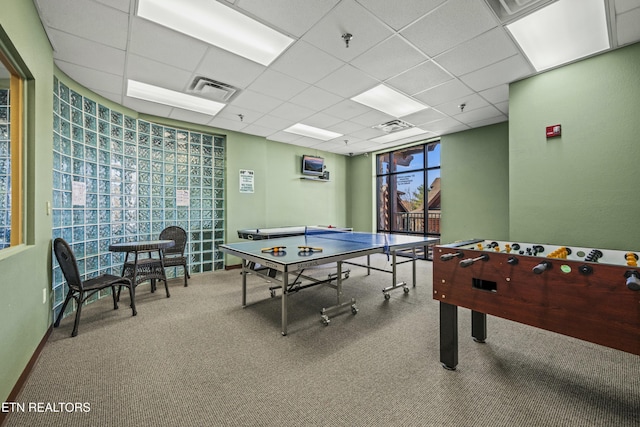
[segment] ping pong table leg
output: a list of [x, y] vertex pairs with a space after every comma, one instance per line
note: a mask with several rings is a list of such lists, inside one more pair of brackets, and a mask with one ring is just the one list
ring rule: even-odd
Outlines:
[[416, 287], [416, 246], [412, 247], [412, 264], [413, 282], [413, 287]]
[[246, 288], [247, 290], [246, 278], [249, 273], [249, 269], [248, 262], [246, 259], [242, 259], [242, 308], [246, 307]]
[[282, 335], [285, 336], [287, 335], [288, 318], [287, 308], [288, 308], [287, 304], [288, 276], [288, 271], [282, 271], [282, 292], [281, 301], [282, 305], [281, 312], [281, 321]]

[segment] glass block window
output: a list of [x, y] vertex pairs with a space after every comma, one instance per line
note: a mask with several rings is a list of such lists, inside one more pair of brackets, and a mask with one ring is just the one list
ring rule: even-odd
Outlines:
[[10, 110], [9, 89], [0, 89], [0, 250], [10, 246], [11, 238], [11, 154], [10, 149], [11, 145], [10, 136]]
[[[188, 232], [186, 251], [190, 272], [195, 273], [224, 269], [224, 256], [218, 249], [224, 238], [225, 137], [169, 127], [130, 117], [71, 90], [54, 78], [54, 93], [53, 238], [62, 237], [73, 247], [81, 273], [86, 279], [105, 273], [121, 275], [124, 254], [109, 252], [109, 244], [128, 241], [157, 239], [163, 228], [177, 224]], [[54, 317], [60, 309], [67, 291], [63, 276], [54, 256], [53, 264]], [[166, 269], [168, 279], [183, 274], [181, 267]]]

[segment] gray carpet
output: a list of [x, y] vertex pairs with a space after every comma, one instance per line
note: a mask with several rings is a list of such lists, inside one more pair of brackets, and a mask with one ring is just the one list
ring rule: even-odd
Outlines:
[[[489, 316], [487, 344], [477, 344], [470, 339], [470, 311], [460, 308], [460, 360], [457, 372], [444, 370], [439, 363], [438, 304], [431, 297], [431, 262], [419, 261], [418, 286], [406, 295], [398, 289], [387, 302], [380, 291], [391, 283], [391, 275], [375, 271], [367, 278], [363, 269], [354, 268], [344, 287], [345, 297], [356, 296], [360, 312], [353, 316], [349, 310], [332, 318], [330, 325], [321, 325], [319, 310], [334, 303], [335, 291], [328, 287], [313, 287], [290, 296], [289, 336], [280, 335], [280, 298], [269, 298], [268, 283], [257, 277], [249, 276], [248, 308], [241, 307], [239, 270], [194, 275], [186, 289], [179, 278], [170, 282], [172, 298], [167, 299], [161, 286], [153, 295], [146, 284], [137, 288], [138, 316], [132, 317], [124, 295], [119, 310], [112, 311], [109, 298], [84, 308], [78, 336], [71, 339], [72, 317], [64, 319], [60, 327], [54, 330], [19, 398], [28, 411], [9, 414], [6, 426], [351, 426], [640, 426], [640, 357]], [[61, 412], [28, 412], [29, 405], [39, 402]], [[81, 402], [89, 412], [65, 412], [65, 403]], [[400, 279], [410, 280], [410, 264], [401, 265]], [[373, 258], [380, 267], [386, 263], [384, 255]]]

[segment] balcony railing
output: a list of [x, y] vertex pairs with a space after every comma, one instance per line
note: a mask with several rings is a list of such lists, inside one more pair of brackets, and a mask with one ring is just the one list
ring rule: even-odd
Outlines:
[[[425, 230], [425, 222], [424, 213], [420, 212], [404, 212], [396, 214], [395, 227], [395, 231], [410, 233], [417, 233], [422, 234]], [[426, 231], [430, 234], [440, 234], [440, 221], [441, 215], [440, 211], [429, 211], [427, 217], [427, 226]]]

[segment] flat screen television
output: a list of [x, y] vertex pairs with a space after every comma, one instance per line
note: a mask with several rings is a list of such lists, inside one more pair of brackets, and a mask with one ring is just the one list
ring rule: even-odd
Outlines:
[[322, 176], [324, 171], [324, 160], [322, 157], [307, 155], [302, 155], [302, 166], [301, 170], [302, 174], [307, 175], [318, 176]]

